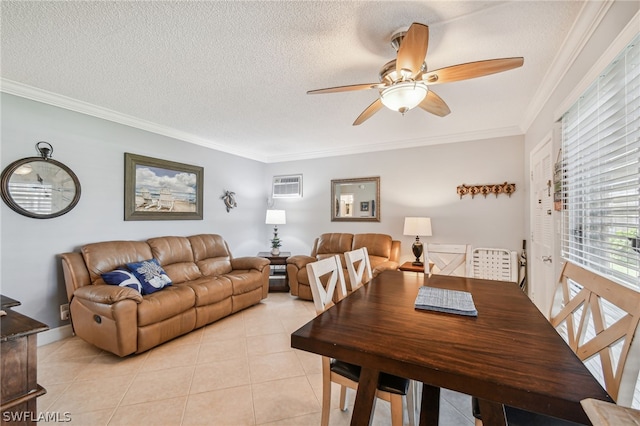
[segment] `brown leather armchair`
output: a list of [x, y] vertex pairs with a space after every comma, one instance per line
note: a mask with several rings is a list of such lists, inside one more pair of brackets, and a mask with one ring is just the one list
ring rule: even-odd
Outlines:
[[361, 234], [337, 233], [326, 233], [315, 239], [312, 251], [310, 256], [302, 255], [291, 256], [287, 260], [287, 273], [291, 294], [305, 300], [313, 300], [306, 268], [306, 264], [335, 255], [339, 255], [344, 269], [345, 281], [349, 280], [344, 257], [345, 252], [365, 247], [367, 248], [374, 277], [384, 270], [396, 270], [399, 265], [398, 261], [400, 253], [400, 241], [394, 240], [389, 235], [369, 233]]

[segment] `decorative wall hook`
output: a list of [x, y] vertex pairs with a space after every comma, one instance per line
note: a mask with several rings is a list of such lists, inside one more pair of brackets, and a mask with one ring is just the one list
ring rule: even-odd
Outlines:
[[225, 193], [221, 198], [224, 202], [226, 209], [227, 213], [228, 211], [229, 213], [232, 208], [237, 207], [237, 204], [235, 198], [235, 192], [225, 190]]
[[41, 156], [44, 160], [49, 160], [47, 159], [51, 158], [53, 152], [53, 148], [51, 144], [45, 141], [41, 141], [36, 144], [36, 149], [37, 151]]
[[478, 194], [484, 195], [485, 199], [488, 194], [495, 194], [496, 198], [499, 194], [503, 193], [508, 195], [510, 197], [512, 193], [516, 191], [516, 184], [504, 182], [503, 184], [495, 184], [473, 185], [467, 185], [463, 184], [457, 187], [457, 193], [461, 198], [466, 195], [471, 195], [472, 199]]

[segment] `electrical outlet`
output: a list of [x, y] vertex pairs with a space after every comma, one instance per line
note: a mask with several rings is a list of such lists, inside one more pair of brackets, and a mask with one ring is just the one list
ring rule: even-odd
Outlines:
[[60, 316], [61, 320], [69, 320], [69, 305], [67, 304], [62, 304], [64, 305], [60, 305]]

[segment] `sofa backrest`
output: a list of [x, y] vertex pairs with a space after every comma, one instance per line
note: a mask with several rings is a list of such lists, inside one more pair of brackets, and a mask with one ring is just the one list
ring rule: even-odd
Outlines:
[[201, 234], [188, 237], [193, 252], [194, 260], [203, 275], [207, 276], [212, 275], [218, 275], [228, 273], [232, 271], [231, 261], [232, 257], [226, 242], [220, 235], [214, 234]]
[[329, 256], [337, 254], [343, 254], [344, 252], [352, 250], [353, 241], [354, 235], [347, 233], [324, 233], [316, 241], [311, 256], [319, 259], [328, 257]]
[[170, 236], [154, 238], [147, 240], [152, 252], [154, 258], [158, 260], [162, 267], [173, 282], [177, 284], [196, 279], [202, 276], [201, 272], [195, 262], [191, 245], [189, 239], [185, 237]]
[[144, 261], [152, 257], [151, 249], [147, 243], [143, 241], [112, 241], [108, 242], [93, 243], [82, 246], [81, 252], [89, 274], [91, 284], [104, 284], [101, 275], [102, 274], [124, 266], [128, 263]]

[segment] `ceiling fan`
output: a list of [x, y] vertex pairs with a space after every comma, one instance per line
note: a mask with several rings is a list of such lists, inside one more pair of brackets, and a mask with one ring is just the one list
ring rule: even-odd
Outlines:
[[379, 89], [380, 97], [370, 105], [358, 116], [353, 125], [361, 124], [372, 116], [384, 106], [403, 114], [416, 106], [428, 112], [442, 117], [449, 114], [450, 110], [446, 103], [430, 89], [431, 85], [453, 82], [484, 76], [505, 71], [522, 66], [524, 61], [523, 57], [506, 58], [478, 61], [450, 66], [431, 71], [427, 70], [425, 59], [428, 47], [429, 31], [428, 26], [414, 22], [407, 31], [399, 31], [392, 36], [391, 44], [397, 51], [397, 58], [388, 62], [379, 70], [380, 82], [342, 86], [308, 91], [307, 94], [331, 93], [372, 89]]

